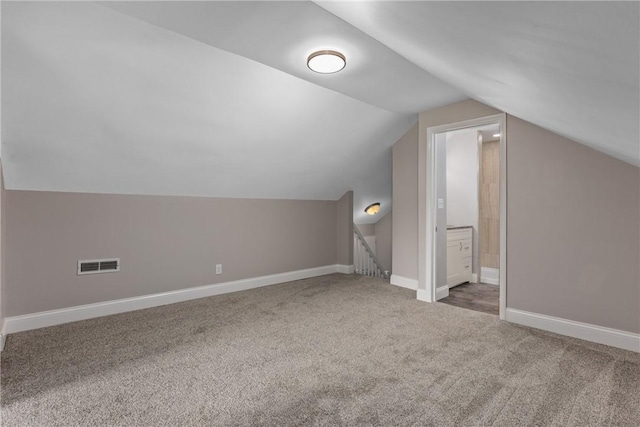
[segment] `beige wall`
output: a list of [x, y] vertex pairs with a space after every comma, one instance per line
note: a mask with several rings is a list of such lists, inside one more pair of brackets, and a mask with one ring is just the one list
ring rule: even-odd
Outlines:
[[[7, 246], [11, 250], [5, 252], [6, 280], [3, 285], [7, 317], [36, 312], [260, 276], [348, 262], [350, 256], [349, 247], [339, 253], [337, 225], [341, 210], [353, 211], [349, 205], [350, 195], [340, 202], [329, 201], [259, 200], [185, 197], [137, 196], [18, 191], [6, 191], [4, 209], [6, 225], [4, 229]], [[120, 256], [122, 265], [121, 272], [80, 276], [75, 275], [77, 260]], [[215, 275], [215, 264], [223, 264], [223, 274]], [[352, 246], [350, 234], [340, 239]]]
[[[507, 184], [508, 188], [507, 255], [507, 307], [633, 332], [640, 332], [640, 273], [637, 267], [640, 256], [640, 199], [640, 180], [639, 169], [513, 117], [509, 116], [507, 128]], [[393, 146], [393, 274], [418, 280], [417, 248], [418, 214], [417, 165], [418, 140], [426, 138], [426, 128], [496, 114], [500, 111], [471, 100], [422, 113], [419, 120], [418, 138], [402, 138]]]
[[353, 263], [353, 204], [353, 192], [349, 191], [342, 196], [337, 202], [336, 213], [337, 211], [336, 222], [337, 264], [348, 265], [352, 265]]
[[392, 225], [393, 232], [392, 245], [392, 268], [393, 274], [417, 280], [418, 270], [418, 261], [417, 257], [418, 247], [418, 237], [417, 233], [418, 223], [418, 189], [417, 185], [418, 163], [418, 124], [414, 124], [394, 145], [392, 151], [392, 204], [393, 208]]
[[507, 224], [508, 272], [507, 307], [514, 308], [633, 332], [640, 333], [640, 274], [637, 267], [640, 256], [640, 169], [513, 117], [507, 118], [508, 142], [508, 213]]
[[384, 270], [391, 271], [392, 263], [392, 213], [389, 213], [378, 221], [374, 226], [374, 234], [376, 237], [376, 257], [382, 266]]

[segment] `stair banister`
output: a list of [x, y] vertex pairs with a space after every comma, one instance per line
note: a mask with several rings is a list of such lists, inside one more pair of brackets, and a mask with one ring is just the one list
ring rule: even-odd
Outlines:
[[356, 266], [357, 273], [377, 277], [386, 277], [385, 271], [364, 238], [364, 237], [358, 228], [354, 223], [354, 232], [355, 236], [354, 241], [354, 262]]

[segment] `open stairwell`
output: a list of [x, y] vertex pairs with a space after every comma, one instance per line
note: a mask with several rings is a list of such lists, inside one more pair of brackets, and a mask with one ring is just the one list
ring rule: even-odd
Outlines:
[[354, 223], [354, 273], [363, 275], [387, 279], [389, 278], [388, 272], [384, 270], [372, 250], [367, 243], [357, 226]]

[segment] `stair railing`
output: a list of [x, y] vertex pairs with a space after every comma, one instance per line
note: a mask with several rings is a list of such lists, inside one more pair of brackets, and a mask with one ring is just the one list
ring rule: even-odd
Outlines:
[[373, 252], [367, 243], [357, 226], [354, 223], [354, 269], [355, 273], [367, 276], [382, 278], [388, 278], [386, 273]]

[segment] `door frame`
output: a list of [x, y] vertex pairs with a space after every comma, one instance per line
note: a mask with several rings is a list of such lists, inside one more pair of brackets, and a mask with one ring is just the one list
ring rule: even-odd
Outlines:
[[493, 124], [499, 124], [500, 128], [500, 223], [500, 237], [499, 300], [499, 318], [504, 320], [506, 315], [507, 257], [507, 178], [506, 169], [507, 165], [506, 114], [502, 113], [483, 117], [436, 126], [428, 127], [425, 140], [419, 140], [418, 149], [419, 164], [418, 169], [418, 231], [419, 235], [418, 244], [418, 281], [417, 300], [429, 302], [435, 302], [438, 298], [435, 279], [436, 253], [435, 218], [437, 207], [435, 179], [436, 174], [435, 161], [435, 136], [440, 133], [462, 129]]

